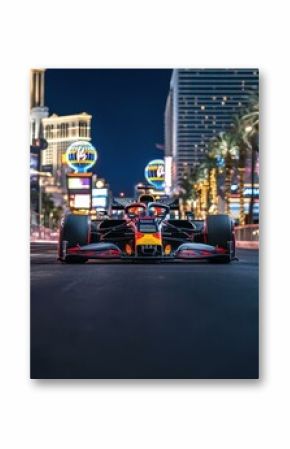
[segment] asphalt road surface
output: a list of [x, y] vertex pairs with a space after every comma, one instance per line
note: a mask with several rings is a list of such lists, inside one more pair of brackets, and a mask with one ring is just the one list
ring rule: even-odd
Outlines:
[[100, 378], [104, 379], [135, 378], [168, 378], [258, 378], [258, 250], [238, 250], [239, 261], [227, 265], [200, 263], [149, 264], [99, 263], [94, 262], [83, 265], [67, 265], [56, 262], [55, 246], [47, 244], [32, 244], [31, 251], [31, 377], [40, 379], [59, 378]]

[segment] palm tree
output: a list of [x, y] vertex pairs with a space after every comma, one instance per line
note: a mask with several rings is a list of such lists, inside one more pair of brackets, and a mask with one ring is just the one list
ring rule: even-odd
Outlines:
[[218, 179], [218, 174], [219, 166], [217, 156], [217, 147], [216, 149], [217, 142], [214, 138], [209, 144], [209, 150], [207, 156], [206, 162], [209, 170], [209, 203], [210, 201], [209, 210], [209, 214], [216, 214], [218, 211], [217, 207], [218, 203], [217, 185]]
[[244, 181], [245, 175], [246, 161], [249, 153], [248, 148], [242, 140], [243, 139], [239, 139], [239, 157], [237, 167], [238, 172], [239, 192], [239, 224], [244, 226], [245, 222], [245, 218], [244, 199]]
[[180, 197], [184, 200], [194, 199], [195, 193], [194, 187], [193, 187], [195, 180], [194, 175], [193, 177], [192, 173], [188, 173], [190, 174], [185, 174], [181, 180], [180, 185]]
[[249, 100], [249, 106], [247, 110], [242, 116], [239, 121], [240, 122], [239, 129], [239, 133], [241, 137], [241, 140], [247, 148], [247, 152], [251, 154], [251, 197], [249, 213], [249, 222], [252, 223], [253, 221], [254, 192], [255, 176], [255, 168], [258, 152], [259, 154], [259, 100], [258, 95], [252, 95]]
[[213, 141], [209, 153], [209, 157], [215, 159], [217, 164], [223, 168], [225, 172], [225, 196], [226, 208], [225, 212], [230, 215], [230, 198], [231, 194], [232, 174], [233, 169], [236, 163], [239, 158], [239, 149], [237, 136], [232, 132], [221, 132]]
[[197, 170], [196, 181], [195, 187], [199, 193], [200, 197], [200, 210], [201, 218], [205, 218], [208, 212], [209, 206], [208, 202], [209, 198], [209, 167], [207, 161], [206, 161], [202, 163], [201, 163], [198, 168]]
[[254, 134], [259, 132], [259, 99], [258, 94], [254, 94], [249, 97], [249, 104], [247, 109], [244, 113], [241, 118], [241, 120], [244, 124], [245, 127], [251, 127], [250, 134]]
[[243, 139], [244, 125], [242, 121], [239, 117], [236, 117], [231, 131], [236, 137], [237, 145], [239, 149], [239, 157], [237, 163], [238, 178], [239, 188], [239, 221], [240, 225], [244, 225], [245, 223], [244, 196], [244, 184], [246, 164], [247, 159], [250, 153], [249, 147], [248, 146]]
[[40, 212], [43, 216], [43, 224], [49, 227], [49, 217], [51, 213], [52, 213], [55, 206], [54, 207], [54, 202], [51, 194], [46, 194], [48, 193], [43, 192], [42, 197], [42, 209]]
[[194, 186], [195, 186], [196, 181], [197, 177], [197, 173], [196, 169], [190, 169], [188, 166], [186, 171], [185, 169], [185, 173], [180, 183], [180, 193], [179, 195], [183, 203], [182, 207], [184, 211], [186, 208], [186, 204], [189, 202], [194, 202], [197, 198], [197, 193]]

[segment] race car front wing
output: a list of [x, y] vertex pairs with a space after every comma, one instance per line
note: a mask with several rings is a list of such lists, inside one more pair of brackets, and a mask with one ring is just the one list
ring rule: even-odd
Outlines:
[[166, 255], [143, 256], [136, 254], [129, 255], [121, 250], [116, 244], [107, 242], [92, 243], [82, 246], [78, 245], [68, 248], [67, 246], [67, 242], [63, 242], [61, 261], [65, 261], [67, 257], [73, 258], [74, 257], [89, 259], [118, 259], [135, 261], [133, 260], [159, 260], [164, 261], [210, 259], [215, 258], [223, 259], [228, 258], [232, 259], [232, 242], [228, 242], [228, 249], [201, 243], [193, 243], [189, 242], [181, 244], [177, 249]]

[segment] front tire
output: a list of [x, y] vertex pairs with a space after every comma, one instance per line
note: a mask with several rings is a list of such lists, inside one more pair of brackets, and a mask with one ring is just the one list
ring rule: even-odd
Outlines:
[[67, 256], [64, 252], [64, 244], [66, 241], [66, 249], [74, 247], [78, 245], [82, 246], [88, 244], [90, 239], [90, 224], [89, 217], [85, 215], [76, 215], [70, 214], [65, 216], [61, 227], [59, 243], [59, 259], [64, 262], [71, 263], [84, 263], [87, 259], [81, 257], [75, 256]]
[[228, 215], [209, 215], [206, 220], [207, 238], [207, 243], [213, 246], [217, 246], [224, 249], [229, 250], [229, 254], [216, 259], [212, 259], [212, 262], [216, 262], [227, 263], [231, 261], [235, 256], [235, 241], [234, 234], [233, 225], [232, 221]]

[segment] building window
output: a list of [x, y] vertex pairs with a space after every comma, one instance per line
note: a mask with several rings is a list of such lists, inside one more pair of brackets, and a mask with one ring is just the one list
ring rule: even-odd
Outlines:
[[70, 135], [73, 136], [77, 135], [76, 134], [76, 128], [75, 130], [76, 125], [75, 122], [72, 122], [71, 125], [71, 131]]
[[45, 129], [46, 138], [51, 139], [53, 138], [53, 125], [47, 125]]
[[79, 136], [82, 137], [87, 137], [87, 123], [83, 121], [80, 121], [79, 124]]
[[69, 127], [67, 123], [64, 123], [60, 125], [60, 136], [61, 138], [65, 138], [68, 137], [68, 131]]

